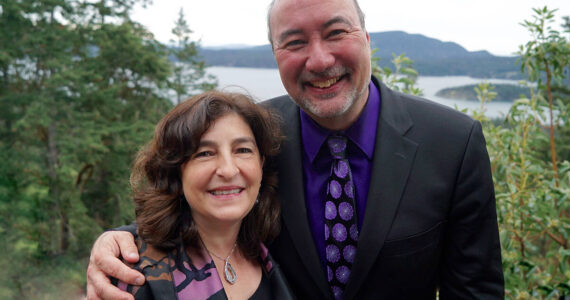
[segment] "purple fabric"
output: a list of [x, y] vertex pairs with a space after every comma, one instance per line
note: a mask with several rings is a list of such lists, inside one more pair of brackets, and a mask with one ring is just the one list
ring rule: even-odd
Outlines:
[[[321, 127], [300, 109], [301, 135], [303, 146], [303, 163], [305, 196], [310, 228], [323, 268], [325, 268], [324, 209], [326, 198], [326, 187], [332, 162], [332, 157], [325, 143], [328, 137], [332, 132]], [[358, 229], [361, 229], [363, 220], [371, 174], [378, 119], [380, 114], [380, 95], [378, 89], [371, 80], [369, 87], [369, 96], [363, 112], [352, 126], [341, 133], [349, 138], [349, 143], [347, 153], [347, 158], [350, 164], [355, 188], [356, 211], [357, 215]]]
[[[177, 249], [167, 253], [156, 249], [137, 238], [137, 243], [141, 259], [133, 268], [145, 275], [146, 281], [144, 289], [139, 286], [130, 286], [120, 280], [117, 284], [120, 290], [131, 292], [137, 299], [142, 298], [146, 299], [150, 296], [160, 296], [165, 299], [175, 298], [180, 299], [211, 299], [214, 295], [218, 300], [220, 296], [226, 297], [222, 282], [212, 258], [204, 247], [197, 249], [187, 249], [181, 244]], [[262, 243], [260, 256], [262, 265], [265, 269], [266, 273], [270, 274], [273, 268], [273, 262], [269, 256], [267, 247]], [[176, 297], [167, 294], [171, 291], [176, 293]]]
[[188, 261], [183, 261], [183, 270], [176, 268], [172, 271], [172, 275], [175, 287], [179, 287], [190, 278], [188, 278], [187, 270], [200, 269], [204, 269], [209, 263], [213, 267], [207, 271], [210, 276], [201, 281], [193, 280], [177, 293], [179, 299], [206, 299], [223, 289], [222, 282], [210, 256], [206, 250], [203, 248], [190, 258], [193, 265], [191, 267]]

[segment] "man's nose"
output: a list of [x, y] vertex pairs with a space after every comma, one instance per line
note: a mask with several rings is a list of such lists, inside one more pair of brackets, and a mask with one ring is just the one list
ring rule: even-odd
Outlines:
[[220, 155], [217, 164], [216, 174], [219, 176], [227, 178], [231, 178], [237, 174], [239, 173], [239, 168], [238, 168], [234, 157], [228, 154], [224, 155]]
[[309, 49], [308, 57], [306, 63], [306, 70], [317, 73], [324, 72], [329, 68], [334, 65], [335, 59], [334, 57], [326, 45], [323, 40], [314, 40], [310, 42]]

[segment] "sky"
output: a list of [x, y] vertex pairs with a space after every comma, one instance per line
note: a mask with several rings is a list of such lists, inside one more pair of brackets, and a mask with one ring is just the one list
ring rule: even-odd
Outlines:
[[[415, 34], [421, 34], [444, 41], [456, 42], [470, 51], [486, 50], [496, 55], [512, 55], [518, 50], [518, 46], [529, 40], [530, 36], [520, 24], [523, 20], [531, 20], [533, 15], [532, 9], [547, 5], [550, 9], [557, 8], [555, 27], [558, 30], [563, 16], [570, 16], [570, 0], [457, 0], [399, 0], [395, 1], [373, 0], [359, 0], [360, 5], [366, 16], [366, 27], [369, 32], [399, 30]], [[202, 46], [245, 45], [257, 45], [268, 44], [266, 18], [267, 10], [270, 0], [154, 0], [153, 4], [145, 8], [137, 7], [134, 12], [133, 19], [146, 26], [160, 42], [166, 43], [173, 38], [170, 32], [181, 8], [183, 9], [190, 28], [193, 32], [191, 39], [200, 42]]]

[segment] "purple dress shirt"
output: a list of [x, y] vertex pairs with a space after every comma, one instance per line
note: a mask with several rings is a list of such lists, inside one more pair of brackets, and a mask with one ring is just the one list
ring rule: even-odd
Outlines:
[[[326, 198], [326, 183], [329, 176], [332, 162], [332, 157], [325, 144], [327, 138], [333, 132], [320, 126], [315, 122], [304, 112], [300, 109], [300, 120], [303, 149], [304, 190], [310, 228], [322, 265], [326, 270], [325, 255], [324, 222], [324, 205]], [[380, 113], [380, 94], [377, 87], [371, 81], [369, 85], [369, 94], [366, 106], [356, 122], [346, 130], [338, 133], [348, 136], [347, 156], [351, 169], [355, 186], [355, 196], [358, 228], [360, 232], [363, 221], [371, 175], [378, 120]]]

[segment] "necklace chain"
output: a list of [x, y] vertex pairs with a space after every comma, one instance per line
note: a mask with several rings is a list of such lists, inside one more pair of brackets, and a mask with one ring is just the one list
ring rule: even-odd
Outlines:
[[203, 242], [202, 242], [208, 253], [221, 260], [224, 261], [224, 272], [225, 278], [227, 282], [233, 285], [236, 282], [237, 278], [237, 274], [232, 266], [229, 261], [230, 256], [231, 256], [235, 249], [237, 245], [237, 240], [229, 253], [225, 259], [210, 251]]
[[223, 261], [228, 261], [230, 257], [234, 251], [237, 245], [237, 242], [236, 242], [225, 259], [219, 256], [218, 255], [211, 251], [204, 245], [209, 253], [213, 255], [217, 258]]

